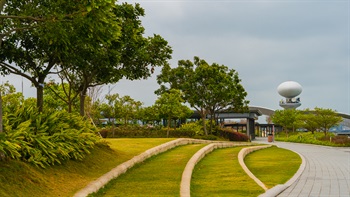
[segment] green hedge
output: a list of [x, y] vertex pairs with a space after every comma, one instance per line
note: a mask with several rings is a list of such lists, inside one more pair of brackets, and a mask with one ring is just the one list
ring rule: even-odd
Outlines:
[[[227, 129], [223, 129], [215, 128], [214, 134], [207, 135], [203, 135], [202, 127], [195, 123], [187, 123], [176, 129], [171, 128], [169, 133], [169, 137], [176, 138], [181, 137], [185, 137], [201, 139], [210, 140], [216, 140], [220, 139], [223, 140], [227, 139], [231, 141], [250, 141], [247, 135], [242, 133], [236, 132], [231, 131], [233, 130]], [[158, 127], [150, 128], [145, 126], [133, 125], [124, 125], [116, 127], [107, 127], [100, 130], [101, 135], [105, 138], [136, 138], [140, 137], [153, 138], [163, 138], [167, 137], [167, 129]]]
[[230, 140], [231, 141], [249, 141], [249, 137], [246, 134], [234, 131], [230, 128], [223, 128], [219, 129], [219, 132], [221, 136], [225, 138]]
[[[143, 126], [135, 125], [127, 125], [125, 126], [121, 125], [123, 126], [113, 127], [109, 127], [101, 129], [100, 132], [103, 137], [118, 138], [126, 138], [124, 137], [133, 138], [145, 137], [148, 138], [163, 138], [167, 137], [167, 129], [165, 128], [151, 128]], [[180, 128], [176, 129], [171, 128], [169, 132], [169, 137], [190, 137], [190, 138], [195, 136], [195, 131], [190, 129], [184, 129]]]
[[326, 137], [323, 132], [316, 132], [313, 134], [310, 132], [295, 132], [289, 133], [288, 137], [282, 132], [276, 133], [275, 140], [282, 141], [290, 142], [303, 143], [313, 144], [331, 146], [343, 146], [350, 147], [350, 139], [346, 136], [335, 136], [333, 133], [329, 133]]

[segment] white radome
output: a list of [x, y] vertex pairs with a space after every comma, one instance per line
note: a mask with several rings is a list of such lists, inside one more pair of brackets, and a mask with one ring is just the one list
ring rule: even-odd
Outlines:
[[277, 88], [278, 93], [282, 96], [286, 98], [293, 98], [299, 95], [302, 91], [302, 86], [298, 83], [294, 81], [288, 81], [281, 83]]

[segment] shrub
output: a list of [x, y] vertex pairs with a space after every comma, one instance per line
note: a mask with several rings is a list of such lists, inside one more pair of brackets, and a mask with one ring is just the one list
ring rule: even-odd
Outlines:
[[196, 135], [204, 135], [203, 126], [199, 124], [201, 122], [189, 122], [191, 123], [182, 124], [179, 129], [180, 130], [184, 131], [184, 132], [186, 131], [192, 135], [194, 133]]
[[330, 137], [330, 140], [331, 142], [339, 145], [350, 146], [350, 138], [348, 136], [344, 135], [337, 135], [339, 136]]
[[230, 140], [231, 141], [249, 141], [249, 137], [245, 134], [238, 132], [233, 131], [233, 129], [231, 128], [221, 128], [219, 132], [221, 133], [220, 135], [225, 138]]
[[[100, 132], [103, 137], [116, 137], [120, 138], [125, 137], [134, 138], [139, 137], [158, 138], [163, 138], [167, 137], [167, 128], [150, 128], [142, 126], [136, 125], [121, 125], [123, 126], [113, 127], [109, 127], [101, 129]], [[181, 127], [177, 129], [170, 128], [169, 133], [169, 137], [191, 137], [195, 136], [196, 132], [196, 131], [188, 127]]]
[[68, 113], [64, 111], [54, 111], [46, 113], [39, 113], [33, 108], [26, 108], [22, 107], [11, 113], [4, 114], [4, 132], [0, 137], [0, 155], [7, 158], [18, 159], [43, 167], [50, 165], [59, 164], [63, 161], [69, 159], [82, 159], [89, 151], [100, 139], [96, 134], [94, 127], [87, 121], [78, 115]]
[[294, 133], [290, 133], [288, 137], [278, 134], [277, 135], [275, 139], [279, 141], [295, 142], [300, 143], [304, 143], [321, 145], [332, 146], [350, 146], [350, 138], [349, 140], [347, 136], [336, 136], [332, 133], [329, 133], [329, 135], [325, 136], [323, 132], [316, 132], [313, 134], [310, 132], [292, 132]]

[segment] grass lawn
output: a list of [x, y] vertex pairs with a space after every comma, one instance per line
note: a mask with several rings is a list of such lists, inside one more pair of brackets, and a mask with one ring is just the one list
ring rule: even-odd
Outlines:
[[239, 151], [244, 147], [236, 147], [232, 148], [218, 149], [209, 154], [200, 161], [196, 166], [193, 173], [191, 184], [191, 196], [250, 196], [255, 197], [264, 192], [264, 190], [259, 186], [244, 172], [239, 163], [237, 158]]
[[97, 193], [89, 196], [179, 196], [180, 185], [182, 173], [188, 161], [198, 150], [207, 145], [208, 144], [193, 144], [191, 145], [186, 145], [174, 148], [166, 152], [150, 158], [143, 163], [135, 166], [128, 171], [128, 172], [113, 180]]
[[289, 180], [298, 170], [302, 161], [299, 155], [294, 152], [274, 146], [269, 148], [268, 148], [253, 152], [254, 153], [248, 154], [245, 158], [245, 162], [250, 171], [259, 179], [269, 188], [279, 184], [283, 184]]
[[106, 147], [97, 147], [82, 161], [67, 161], [61, 165], [51, 166], [44, 169], [19, 161], [0, 161], [0, 196], [4, 197], [11, 196], [46, 196], [73, 196], [75, 192], [76, 192], [84, 187], [90, 182], [94, 180], [110, 170], [119, 164], [124, 162], [141, 153], [148, 149], [169, 141], [174, 140], [170, 138], [135, 138], [131, 139], [108, 139], [111, 149]]

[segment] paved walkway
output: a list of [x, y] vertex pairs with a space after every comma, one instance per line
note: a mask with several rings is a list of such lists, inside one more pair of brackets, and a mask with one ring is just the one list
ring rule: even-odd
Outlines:
[[305, 168], [300, 177], [288, 188], [278, 196], [285, 197], [350, 197], [350, 148], [338, 148], [314, 145], [280, 142], [267, 143], [267, 138], [258, 138], [253, 142], [257, 142], [276, 145], [280, 147], [294, 151], [304, 156], [305, 160]]

